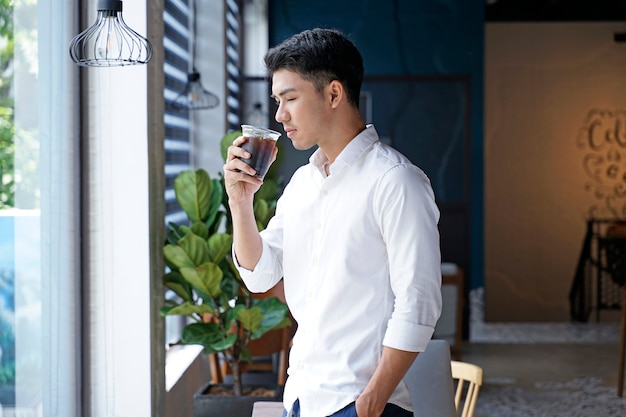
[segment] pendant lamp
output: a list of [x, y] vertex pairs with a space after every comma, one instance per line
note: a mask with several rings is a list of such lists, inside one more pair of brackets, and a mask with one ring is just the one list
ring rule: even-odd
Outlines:
[[252, 107], [251, 111], [247, 114], [246, 119], [246, 123], [255, 126], [268, 128], [268, 114], [264, 111], [263, 106], [261, 102], [255, 102]]
[[196, 0], [192, 0], [192, 17], [193, 21], [192, 40], [192, 48], [191, 69], [187, 76], [187, 82], [185, 87], [175, 99], [173, 103], [174, 107], [181, 109], [194, 110], [198, 110], [209, 109], [217, 107], [219, 103], [219, 98], [214, 94], [205, 89], [201, 82], [200, 75], [195, 66], [196, 44], [197, 29], [196, 18]]
[[76, 36], [71, 42], [69, 50], [72, 60], [78, 65], [88, 67], [101, 67], [124, 66], [148, 63], [152, 56], [153, 49], [149, 40], [142, 36], [125, 24], [122, 15], [122, 0], [98, 0], [97, 5], [98, 14], [95, 23], [87, 29]]

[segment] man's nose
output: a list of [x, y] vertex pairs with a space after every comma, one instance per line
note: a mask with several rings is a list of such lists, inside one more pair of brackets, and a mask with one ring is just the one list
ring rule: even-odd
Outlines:
[[279, 123], [283, 123], [284, 121], [288, 120], [288, 115], [287, 113], [282, 106], [283, 105], [279, 105], [276, 111], [275, 116], [275, 120]]

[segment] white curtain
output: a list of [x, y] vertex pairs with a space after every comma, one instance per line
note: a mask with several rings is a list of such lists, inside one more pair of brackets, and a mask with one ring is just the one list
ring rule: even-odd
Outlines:
[[[88, 68], [88, 136], [84, 138], [88, 150], [87, 161], [86, 211], [83, 211], [86, 240], [84, 304], [84, 366], [85, 414], [90, 417], [128, 416], [147, 417], [158, 415], [155, 397], [159, 395], [159, 378], [153, 378], [154, 373], [165, 366], [155, 355], [155, 345], [164, 349], [162, 336], [156, 336], [154, 322], [159, 320], [153, 307], [159, 300], [151, 298], [154, 285], [151, 280], [152, 258], [160, 255], [151, 252], [150, 201], [149, 143], [148, 138], [152, 117], [162, 121], [163, 115], [148, 115], [148, 87], [150, 66], [140, 65], [130, 67]], [[124, 2], [123, 18], [129, 26], [145, 36], [147, 32], [147, 11], [149, 0]], [[151, 146], [162, 146], [162, 137], [160, 142], [154, 141]]]
[[[81, 364], [80, 331], [80, 220], [79, 191], [80, 187], [78, 113], [77, 101], [78, 95], [77, 70], [68, 57], [67, 46], [74, 30], [73, 20], [75, 8], [71, 1], [39, 0], [37, 4], [38, 61], [37, 104], [22, 110], [32, 113], [36, 107], [38, 118], [38, 131], [40, 146], [40, 167], [39, 174], [41, 194], [41, 312], [42, 350], [41, 409], [43, 416], [81, 416], [80, 383]], [[23, 391], [28, 392], [28, 387], [20, 387]], [[16, 2], [18, 9], [21, 2]]]
[[[155, 106], [148, 101], [148, 81], [160, 72], [148, 66], [80, 69], [70, 59], [68, 49], [71, 38], [96, 19], [95, 1], [83, 2], [92, 9], [89, 23], [78, 24], [79, 0], [39, 0], [34, 2], [14, 1], [15, 46], [13, 92], [15, 108], [15, 172], [19, 179], [15, 208], [9, 215], [14, 216], [15, 322], [16, 377], [16, 415], [60, 417], [163, 416], [164, 372], [162, 321], [158, 315], [162, 294], [156, 279], [160, 254], [163, 218], [161, 209], [151, 216], [150, 199], [163, 202], [162, 182], [157, 187], [151, 184], [155, 172], [163, 172], [163, 163], [153, 159], [163, 152], [149, 151], [148, 138], [154, 120], [163, 121], [162, 112], [149, 115], [148, 109]], [[160, 0], [124, 1], [124, 16], [127, 23], [140, 33], [146, 34], [148, 15], [163, 14]], [[8, 404], [0, 407], [0, 416], [14, 412]], [[152, 146], [162, 146], [162, 139]], [[160, 227], [150, 227], [151, 221]]]

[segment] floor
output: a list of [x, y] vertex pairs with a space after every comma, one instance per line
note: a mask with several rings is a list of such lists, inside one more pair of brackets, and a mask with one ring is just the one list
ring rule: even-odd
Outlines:
[[618, 350], [615, 344], [600, 343], [594, 344], [572, 344], [560, 343], [525, 345], [497, 344], [471, 344], [466, 347], [463, 360], [481, 365], [484, 372], [484, 382], [479, 393], [475, 417], [611, 417], [626, 416], [626, 405], [616, 392]]
[[617, 395], [619, 336], [620, 326], [618, 321], [581, 323], [484, 323], [478, 320], [471, 323], [470, 340], [464, 343], [462, 351], [462, 360], [480, 365], [484, 373], [484, 382], [479, 394], [475, 417], [626, 417], [626, 401]]

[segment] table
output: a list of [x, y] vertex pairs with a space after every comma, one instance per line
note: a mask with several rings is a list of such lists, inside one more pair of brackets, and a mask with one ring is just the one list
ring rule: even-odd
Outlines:
[[264, 401], [258, 401], [253, 404], [253, 408], [252, 417], [282, 417], [283, 407], [282, 402]]

